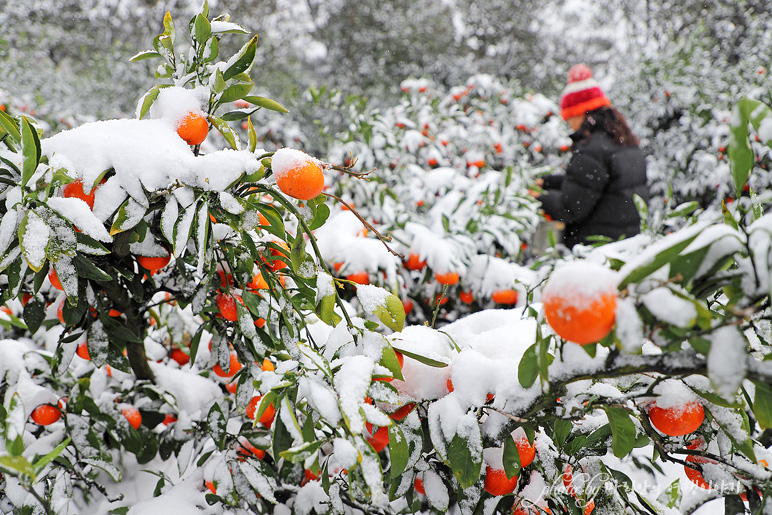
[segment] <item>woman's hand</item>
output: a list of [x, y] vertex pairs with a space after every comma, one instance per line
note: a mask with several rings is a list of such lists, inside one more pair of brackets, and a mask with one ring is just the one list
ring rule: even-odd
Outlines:
[[543, 178], [538, 178], [534, 180], [536, 189], [528, 188], [527, 192], [531, 197], [537, 198], [543, 193], [543, 189], [542, 189], [544, 182]]

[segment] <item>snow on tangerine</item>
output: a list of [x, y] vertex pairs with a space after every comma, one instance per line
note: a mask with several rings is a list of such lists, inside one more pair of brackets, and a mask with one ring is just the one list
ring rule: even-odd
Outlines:
[[275, 151], [271, 161], [271, 167], [275, 176], [278, 187], [283, 193], [300, 200], [309, 200], [315, 198], [321, 193], [324, 186], [324, 176], [322, 168], [317, 160], [300, 150], [285, 148]]
[[671, 436], [681, 436], [689, 434], [697, 430], [704, 420], [704, 410], [701, 404], [696, 401], [687, 402], [683, 404], [664, 407], [658, 406], [656, 400], [650, 404], [648, 413], [651, 424], [659, 431], [664, 434]]
[[508, 478], [504, 470], [503, 459], [503, 450], [500, 446], [495, 448], [484, 448], [483, 455], [486, 465], [484, 485], [485, 491], [495, 496], [506, 495], [512, 493], [517, 486], [518, 478], [517, 473], [513, 478]]
[[566, 340], [583, 345], [597, 342], [609, 334], [614, 324], [617, 293], [617, 278], [614, 272], [600, 265], [584, 261], [579, 261], [560, 267], [553, 271], [543, 290], [544, 313], [548, 323], [557, 334]]

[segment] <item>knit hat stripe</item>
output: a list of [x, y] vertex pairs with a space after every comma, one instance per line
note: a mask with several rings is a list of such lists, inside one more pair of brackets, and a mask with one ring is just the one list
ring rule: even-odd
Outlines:
[[590, 68], [583, 64], [578, 64], [569, 69], [568, 79], [568, 83], [561, 96], [560, 104], [562, 119], [566, 119], [576, 116], [581, 115], [604, 106], [610, 106], [611, 102], [604, 94], [599, 84], [593, 77]]
[[563, 95], [586, 89], [595, 88], [600, 88], [600, 84], [593, 78], [589, 78], [581, 81], [569, 83], [568, 84], [563, 91]]
[[575, 116], [583, 115], [598, 108], [611, 105], [611, 101], [605, 97], [597, 97], [561, 110], [561, 117], [565, 120]]

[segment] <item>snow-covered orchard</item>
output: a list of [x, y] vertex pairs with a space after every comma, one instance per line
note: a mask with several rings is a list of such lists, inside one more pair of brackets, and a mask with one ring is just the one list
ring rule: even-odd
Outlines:
[[[154, 60], [158, 84], [138, 99], [135, 117], [98, 121], [71, 114], [36, 118], [32, 105], [0, 94], [0, 445], [0, 511], [12, 513], [326, 513], [705, 514], [721, 499], [726, 513], [772, 513], [772, 305], [772, 223], [767, 192], [760, 193], [772, 138], [772, 113], [755, 90], [733, 103], [733, 111], [702, 118], [698, 142], [674, 157], [656, 150], [652, 166], [656, 181], [690, 148], [692, 159], [670, 189], [657, 182], [653, 204], [638, 206], [645, 220], [640, 236], [569, 250], [533, 237], [545, 224], [527, 191], [536, 178], [565, 164], [571, 142], [556, 105], [540, 93], [524, 93], [490, 75], [474, 75], [463, 85], [445, 90], [422, 78], [403, 81], [401, 102], [389, 108], [338, 104], [350, 122], [318, 156], [300, 151], [309, 140], [277, 101], [254, 94], [251, 73], [259, 48], [254, 37], [232, 56], [220, 56], [220, 40], [250, 31], [225, 16], [212, 17], [207, 2], [186, 27], [167, 13], [151, 50], [133, 56], [135, 61]], [[691, 188], [709, 163], [719, 187]], [[724, 143], [723, 158], [707, 159], [711, 147]], [[320, 105], [323, 93], [309, 91], [308, 102]]]

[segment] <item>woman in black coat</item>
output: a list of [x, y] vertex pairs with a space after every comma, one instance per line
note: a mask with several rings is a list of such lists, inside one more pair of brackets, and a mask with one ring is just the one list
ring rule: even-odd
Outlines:
[[561, 98], [561, 114], [575, 132], [571, 135], [573, 154], [564, 175], [551, 175], [536, 181], [546, 192], [535, 197], [541, 202], [544, 213], [553, 219], [565, 222], [564, 242], [567, 247], [588, 242], [588, 237], [595, 235], [605, 236], [614, 240], [639, 234], [640, 218], [632, 196], [637, 195], [647, 202], [649, 197], [645, 157], [624, 118], [609, 102], [585, 65], [575, 65], [569, 73], [569, 83]]

